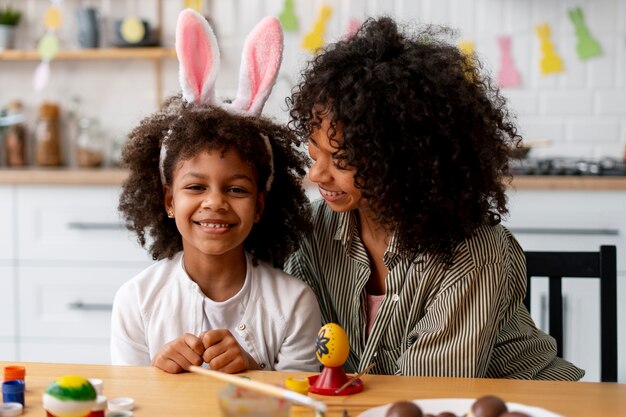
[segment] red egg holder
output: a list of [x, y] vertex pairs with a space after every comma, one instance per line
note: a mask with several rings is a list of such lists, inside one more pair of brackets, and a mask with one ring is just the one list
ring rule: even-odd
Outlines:
[[342, 367], [325, 367], [319, 375], [314, 375], [309, 377], [309, 392], [322, 395], [335, 396], [340, 396], [354, 394], [362, 391], [364, 387], [363, 382], [358, 378], [354, 380], [351, 384], [337, 393], [336, 391], [349, 381], [350, 379], [345, 372]]

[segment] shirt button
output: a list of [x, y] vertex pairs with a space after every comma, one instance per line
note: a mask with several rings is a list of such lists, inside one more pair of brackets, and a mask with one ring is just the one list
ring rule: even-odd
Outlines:
[[240, 323], [242, 324], [239, 324], [237, 328], [239, 328], [237, 329], [241, 331], [245, 330], [246, 326], [244, 323]]
[[258, 366], [262, 369], [265, 369], [265, 365], [266, 364], [262, 363]]
[[393, 294], [392, 299], [392, 301], [397, 302], [399, 300], [399, 296], [397, 294]]

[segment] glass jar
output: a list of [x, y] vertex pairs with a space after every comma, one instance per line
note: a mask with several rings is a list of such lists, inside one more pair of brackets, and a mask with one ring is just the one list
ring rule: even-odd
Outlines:
[[59, 121], [60, 108], [57, 104], [44, 102], [40, 107], [35, 133], [35, 159], [37, 164], [41, 166], [58, 166], [62, 165]]
[[[27, 134], [25, 126], [23, 122], [17, 122], [8, 127], [5, 140], [5, 149], [7, 166], [17, 167], [26, 166], [26, 148]], [[8, 104], [9, 115], [20, 117], [23, 112], [22, 101], [16, 100]]]
[[103, 159], [103, 146], [97, 121], [84, 117], [79, 119], [78, 124], [78, 133], [76, 143], [76, 159], [79, 167], [98, 167], [102, 165]]

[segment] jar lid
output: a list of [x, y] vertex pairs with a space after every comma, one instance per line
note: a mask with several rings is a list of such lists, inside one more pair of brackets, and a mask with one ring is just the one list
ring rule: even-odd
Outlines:
[[24, 366], [5, 366], [3, 370], [4, 378], [5, 381], [12, 380], [22, 380], [25, 378], [26, 370]]
[[307, 394], [310, 386], [308, 378], [296, 378], [288, 377], [285, 382], [285, 387], [290, 390], [306, 395]]
[[114, 398], [108, 401], [108, 409], [111, 411], [132, 411], [134, 408], [135, 402], [133, 398], [127, 397], [117, 397], [119, 398]]
[[39, 109], [39, 115], [40, 117], [49, 118], [58, 118], [59, 116], [60, 110], [59, 105], [53, 103], [45, 102], [43, 103], [42, 103]]
[[98, 395], [98, 399], [103, 393], [103, 383], [102, 379], [96, 378], [88, 378], [88, 381], [91, 383], [95, 390]]
[[23, 404], [16, 402], [9, 402], [0, 404], [0, 417], [12, 417], [21, 415], [23, 410]]

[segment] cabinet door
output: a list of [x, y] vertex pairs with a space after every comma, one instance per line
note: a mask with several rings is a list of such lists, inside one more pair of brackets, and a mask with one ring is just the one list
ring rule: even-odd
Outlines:
[[[618, 271], [626, 271], [626, 193], [621, 192], [537, 191], [523, 190], [510, 195], [510, 215], [505, 224], [514, 234], [525, 251], [597, 251], [601, 245], [616, 245]], [[600, 376], [599, 347], [599, 284], [597, 279], [571, 279], [563, 280], [564, 324], [564, 357], [586, 370], [585, 381], [599, 381]], [[531, 313], [536, 324], [544, 330], [548, 331], [547, 279], [533, 278], [531, 297]], [[626, 282], [622, 283], [626, 272], [618, 272], [618, 294], [626, 294]], [[626, 323], [625, 308], [618, 310], [618, 323]], [[624, 344], [626, 333], [619, 325], [618, 343]], [[623, 362], [619, 368], [625, 368]]]
[[151, 261], [146, 251], [138, 245], [135, 238], [123, 225], [117, 209], [119, 192], [119, 187], [115, 186], [19, 186], [17, 190], [18, 246], [18, 256], [20, 260], [121, 261]]
[[108, 343], [110, 335], [110, 324], [112, 303], [116, 291], [122, 284], [142, 270], [143, 266], [119, 268], [96, 265], [88, 267], [77, 267], [69, 265], [65, 267], [28, 266], [18, 268], [19, 286], [19, 315], [20, 341], [24, 343], [39, 342], [54, 343], [60, 341], [65, 344], [69, 339], [81, 343], [87, 339]]
[[14, 226], [15, 222], [14, 215], [14, 209], [13, 186], [0, 186], [0, 260], [10, 260], [14, 258]]
[[12, 341], [4, 341], [0, 340], [0, 361], [18, 361], [19, 359], [17, 353], [16, 343]]
[[3, 265], [0, 260], [0, 317], [2, 318], [0, 328], [0, 339], [8, 338], [12, 340], [15, 336], [16, 324], [16, 317], [15, 310], [16, 306], [15, 301], [15, 271], [13, 266]]

